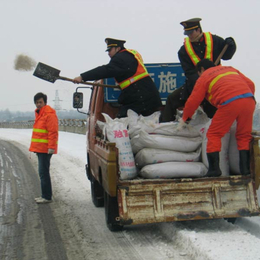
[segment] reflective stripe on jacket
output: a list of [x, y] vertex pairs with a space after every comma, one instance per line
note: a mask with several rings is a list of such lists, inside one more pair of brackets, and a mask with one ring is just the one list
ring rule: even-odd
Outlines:
[[[212, 61], [213, 61], [213, 41], [212, 36], [210, 32], [203, 33], [204, 35], [204, 36], [206, 47], [204, 58], [208, 59]], [[186, 51], [194, 65], [195, 67], [200, 60], [200, 59], [193, 49], [192, 44], [188, 36], [184, 40], [184, 44]]]
[[229, 71], [218, 75], [214, 78], [212, 80], [209, 85], [208, 90], [208, 101], [210, 102], [212, 98], [212, 89], [213, 87], [218, 81], [219, 80], [223, 77], [230, 75], [240, 75], [237, 72], [233, 71]]
[[38, 153], [47, 153], [49, 148], [50, 149], [54, 149], [56, 151], [53, 153], [57, 153], [58, 133], [58, 118], [57, 118], [55, 110], [50, 107], [51, 106], [46, 105], [40, 109], [39, 114], [37, 111], [38, 109], [35, 110], [35, 122], [33, 128], [31, 143], [29, 150], [30, 151]]
[[118, 85], [119, 83], [121, 89], [125, 89], [126, 88], [135, 82], [145, 77], [149, 76], [149, 74], [147, 71], [146, 67], [144, 66], [142, 57], [137, 51], [129, 49], [125, 49], [125, 51], [126, 51], [134, 55], [134, 56], [138, 62], [138, 66], [135, 74], [129, 78], [121, 82], [118, 82]]

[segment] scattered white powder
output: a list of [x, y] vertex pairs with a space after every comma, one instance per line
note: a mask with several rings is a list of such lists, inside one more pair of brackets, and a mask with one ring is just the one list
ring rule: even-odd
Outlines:
[[31, 58], [30, 57], [26, 55], [20, 54], [21, 55], [17, 55], [14, 62], [14, 69], [20, 71], [29, 71], [33, 70], [36, 66], [36, 61]]

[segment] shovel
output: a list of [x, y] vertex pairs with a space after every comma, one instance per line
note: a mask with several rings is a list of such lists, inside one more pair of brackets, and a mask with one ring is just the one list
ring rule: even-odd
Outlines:
[[[60, 76], [59, 77], [60, 70], [54, 68], [40, 62], [39, 62], [33, 74], [35, 76], [42, 79], [50, 82], [53, 83], [58, 79], [62, 80], [69, 81], [73, 82], [73, 79], [68, 78]], [[104, 87], [115, 88], [119, 88], [120, 90], [120, 87], [115, 85], [109, 85], [97, 83], [85, 82], [82, 81], [81, 84]]]
[[215, 65], [219, 65], [220, 60], [225, 53], [229, 45], [227, 43], [223, 48], [221, 52], [214, 63]]

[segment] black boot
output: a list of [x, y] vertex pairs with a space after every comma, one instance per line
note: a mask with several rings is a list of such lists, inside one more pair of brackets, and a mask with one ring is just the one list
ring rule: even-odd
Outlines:
[[221, 176], [222, 173], [219, 166], [219, 152], [214, 152], [212, 153], [207, 153], [208, 162], [209, 164], [209, 168], [207, 174], [206, 173], [205, 177], [216, 177]]
[[240, 150], [239, 152], [239, 156], [240, 162], [239, 160], [240, 171], [242, 175], [249, 175], [250, 173], [250, 155], [249, 150]]

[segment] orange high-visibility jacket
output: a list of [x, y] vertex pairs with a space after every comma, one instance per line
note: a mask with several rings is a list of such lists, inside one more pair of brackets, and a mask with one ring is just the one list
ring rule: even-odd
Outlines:
[[[204, 37], [206, 46], [204, 58], [213, 61], [213, 41], [211, 33], [207, 32], [202, 34], [204, 34]], [[195, 66], [201, 60], [198, 56], [194, 50], [190, 40], [187, 36], [184, 40], [184, 46], [187, 53], [194, 65]]]
[[205, 98], [213, 105], [216, 107], [227, 104], [228, 103], [239, 98], [243, 98], [253, 96], [255, 91], [255, 86], [253, 82], [239, 71], [232, 67], [224, 66], [218, 66], [206, 69], [196, 82], [193, 90], [185, 105], [182, 118], [185, 122], [189, 118], [191, 118], [195, 111], [204, 99]]
[[135, 82], [145, 77], [149, 76], [149, 74], [144, 64], [143, 65], [143, 60], [141, 55], [135, 50], [129, 49], [125, 49], [122, 51], [126, 51], [134, 55], [134, 56], [138, 63], [138, 66], [135, 74], [129, 78], [124, 80], [124, 81], [118, 83], [121, 89], [125, 89], [126, 88]]
[[47, 153], [49, 148], [50, 149], [54, 149], [55, 150], [55, 154], [57, 153], [58, 133], [58, 119], [55, 110], [50, 107], [51, 106], [45, 105], [40, 110], [38, 114], [37, 109], [35, 111], [35, 122], [33, 126], [33, 129], [31, 143], [29, 150], [30, 151], [38, 153]]

